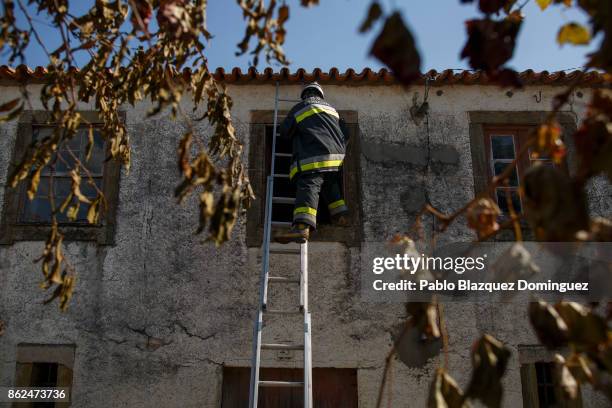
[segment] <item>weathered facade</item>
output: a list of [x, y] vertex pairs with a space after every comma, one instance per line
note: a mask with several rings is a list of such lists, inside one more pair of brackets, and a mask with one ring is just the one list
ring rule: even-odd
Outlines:
[[[241, 217], [230, 242], [217, 249], [193, 234], [198, 208], [191, 202], [178, 207], [172, 194], [180, 178], [176, 166], [176, 145], [184, 126], [165, 115], [147, 118], [147, 102], [124, 110], [133, 150], [131, 171], [118, 176], [118, 196], [112, 238], [67, 242], [66, 251], [79, 271], [75, 295], [67, 312], [61, 314], [54, 305], [41, 305], [47, 294], [36, 288], [41, 279], [39, 267], [31, 261], [41, 253], [44, 240], [6, 239], [0, 246], [0, 318], [7, 325], [0, 341], [0, 386], [16, 385], [19, 365], [38, 361], [36, 355], [66, 355], [62, 364], [72, 367], [72, 407], [128, 406], [133, 407], [221, 407], [225, 373], [229, 368], [250, 366], [253, 319], [257, 302], [261, 250], [256, 239], [247, 235], [257, 233], [258, 212]], [[411, 106], [423, 103], [425, 82], [405, 90], [388, 79], [388, 74], [370, 73], [363, 78], [319, 75], [328, 101], [355, 124], [353, 155], [355, 187], [348, 198], [354, 221], [349, 235], [322, 230], [310, 245], [310, 302], [313, 321], [313, 366], [349, 369], [356, 373], [359, 407], [374, 407], [385, 361], [391, 342], [391, 328], [406, 316], [401, 304], [363, 302], [360, 297], [361, 247], [365, 242], [380, 242], [410, 227], [418, 210], [427, 201], [447, 213], [458, 209], [475, 195], [475, 186], [484, 181], [482, 148], [477, 147], [483, 124], [536, 125], [564, 84], [564, 76], [532, 75], [524, 89], [502, 89], [465, 74], [447, 75], [429, 83], [427, 111], [419, 116]], [[481, 333], [492, 333], [514, 352], [506, 374], [503, 406], [522, 406], [529, 388], [520, 366], [552, 359], [538, 344], [526, 318], [526, 305], [473, 304], [459, 303], [444, 307], [450, 342], [449, 371], [464, 387], [470, 376], [470, 345]], [[260, 126], [268, 122], [274, 103], [274, 82], [267, 77], [243, 74], [226, 74], [236, 128], [245, 146], [245, 155], [259, 199], [263, 196], [258, 178], [265, 177], [265, 169], [252, 160], [263, 159]], [[408, 369], [400, 363], [393, 364], [393, 406], [425, 406], [430, 380], [440, 362], [436, 357], [421, 369]], [[0, 208], [7, 208], [7, 172], [16, 147], [19, 123], [15, 121], [0, 126]], [[577, 126], [597, 80], [585, 81], [559, 119], [566, 132]], [[605, 180], [592, 185], [589, 200], [593, 214], [612, 216], [612, 190]], [[272, 352], [264, 355], [264, 367], [301, 367], [301, 354], [281, 355]], [[291, 340], [289, 333], [300, 333], [300, 320], [296, 317], [292, 327], [270, 324], [266, 333], [274, 342]], [[282, 97], [295, 98], [299, 93], [299, 75], [293, 80], [283, 75], [280, 90]], [[440, 238], [447, 241], [474, 239], [461, 221]], [[287, 255], [273, 255], [272, 271], [293, 270], [299, 261]], [[606, 407], [606, 400], [589, 389], [582, 389], [582, 407]], [[17, 82], [4, 78], [1, 99], [9, 100], [20, 92]], [[35, 97], [41, 85], [34, 80], [27, 88]], [[59, 347], [61, 352], [48, 351], [44, 345]], [[33, 97], [34, 109], [43, 109]], [[92, 106], [83, 106], [82, 111], [94, 111]]]

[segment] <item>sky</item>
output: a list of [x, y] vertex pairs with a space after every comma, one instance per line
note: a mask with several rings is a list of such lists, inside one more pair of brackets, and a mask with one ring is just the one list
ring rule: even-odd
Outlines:
[[[379, 23], [368, 34], [358, 34], [358, 28], [367, 11], [370, 0], [320, 0], [320, 5], [309, 8], [300, 7], [299, 0], [286, 0], [291, 7], [291, 15], [286, 27], [288, 33], [284, 49], [291, 63], [289, 68], [293, 71], [301, 67], [309, 71], [316, 67], [326, 70], [334, 66], [342, 70], [352, 68], [358, 71], [366, 67], [377, 69], [383, 67], [376, 59], [368, 55], [372, 42], [383, 24]], [[469, 68], [465, 60], [461, 60], [459, 55], [466, 39], [464, 20], [479, 17], [476, 4], [461, 4], [460, 0], [380, 0], [386, 14], [399, 9], [414, 35], [422, 58], [422, 70], [464, 69]], [[551, 6], [542, 12], [534, 0], [528, 0], [522, 11], [526, 18], [518, 38], [518, 47], [509, 65], [518, 70], [530, 69], [551, 71], [572, 69], [583, 66], [593, 46], [559, 46], [556, 42], [556, 34], [562, 24], [573, 21], [586, 24], [587, 16], [582, 12], [560, 6]], [[234, 67], [248, 68], [252, 60], [251, 55], [236, 57], [237, 44], [244, 36], [244, 22], [241, 11], [234, 0], [209, 0], [207, 29], [215, 36], [208, 45], [209, 68], [223, 67], [226, 71]], [[46, 57], [37, 45], [27, 50], [26, 63], [31, 66], [47, 64]], [[53, 31], [43, 24], [39, 24], [44, 37], [59, 43]], [[268, 66], [261, 57], [257, 70], [262, 70]], [[76, 11], [86, 9], [81, 5], [93, 2], [76, 2]], [[0, 63], [6, 64], [6, 56], [1, 54]], [[276, 70], [280, 68], [279, 64], [271, 66]], [[45, 22], [42, 15], [38, 21]]]

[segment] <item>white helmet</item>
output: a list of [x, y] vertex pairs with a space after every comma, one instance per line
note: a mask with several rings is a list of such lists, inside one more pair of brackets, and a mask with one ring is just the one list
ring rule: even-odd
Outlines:
[[324, 97], [324, 93], [322, 88], [316, 81], [306, 84], [302, 89], [300, 97], [303, 99], [303, 96], [305, 92], [309, 89], [313, 89], [315, 90], [320, 94], [323, 99]]

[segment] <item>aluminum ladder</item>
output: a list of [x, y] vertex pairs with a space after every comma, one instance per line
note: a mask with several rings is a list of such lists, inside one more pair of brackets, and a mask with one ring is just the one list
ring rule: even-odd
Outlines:
[[[297, 100], [279, 99], [279, 82], [275, 83], [274, 119], [273, 124], [271, 170], [266, 183], [266, 193], [262, 267], [260, 279], [260, 299], [254, 325], [249, 402], [249, 408], [258, 408], [259, 387], [304, 387], [304, 408], [312, 408], [312, 370], [311, 347], [311, 317], [308, 305], [308, 243], [301, 244], [299, 249], [270, 249], [272, 226], [289, 226], [291, 223], [272, 222], [272, 202], [285, 202], [287, 198], [274, 197], [273, 185], [275, 177], [286, 177], [287, 175], [275, 173], [276, 140], [277, 136], [278, 114], [278, 108], [279, 102], [300, 102]], [[304, 370], [303, 381], [284, 381], [260, 379], [261, 350], [303, 350], [304, 362]], [[303, 345], [286, 344], [262, 343], [263, 322], [266, 315], [289, 315], [303, 314]], [[270, 283], [279, 284], [300, 284], [300, 305], [293, 310], [272, 310], [267, 307], [268, 293], [268, 287]], [[300, 255], [300, 273], [299, 278], [278, 277], [269, 275], [270, 256], [271, 253]]]

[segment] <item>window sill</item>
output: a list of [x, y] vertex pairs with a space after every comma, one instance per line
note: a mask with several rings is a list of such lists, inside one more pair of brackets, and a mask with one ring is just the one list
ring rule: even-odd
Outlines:
[[[344, 244], [350, 247], [354, 247], [359, 246], [360, 242], [359, 237], [359, 232], [356, 227], [342, 227], [330, 225], [319, 225], [316, 230], [312, 234], [310, 238], [310, 242], [336, 242]], [[247, 247], [261, 247], [263, 240], [263, 225], [259, 225], [256, 232], [252, 234], [247, 234]], [[273, 241], [275, 233], [286, 230], [282, 228], [274, 228], [273, 227], [271, 237]]]
[[[70, 224], [64, 225], [60, 224], [59, 228], [64, 237], [64, 241], [76, 241], [95, 242], [100, 245], [114, 245], [113, 232], [110, 226], [96, 225], [80, 225]], [[0, 245], [11, 245], [19, 241], [46, 241], [51, 231], [51, 226], [47, 225], [17, 224], [0, 229]]]

